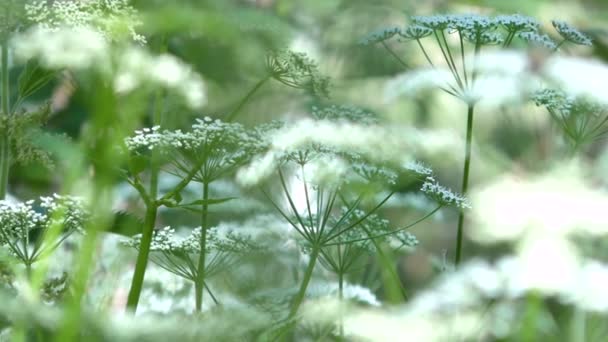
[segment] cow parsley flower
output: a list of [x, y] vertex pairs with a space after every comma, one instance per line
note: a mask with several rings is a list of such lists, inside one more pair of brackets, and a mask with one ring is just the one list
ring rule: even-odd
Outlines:
[[441, 204], [450, 205], [454, 206], [461, 209], [467, 209], [471, 207], [467, 200], [462, 196], [453, 192], [449, 189], [441, 185], [437, 182], [433, 176], [428, 176], [422, 186], [420, 190]]
[[514, 14], [512, 15], [500, 15], [495, 18], [496, 22], [507, 30], [510, 34], [514, 34], [520, 32], [534, 32], [538, 31], [539, 25], [538, 21], [531, 17], [525, 16], [518, 14]]
[[191, 67], [172, 55], [164, 54], [157, 56], [152, 55], [142, 49], [136, 48], [132, 48], [119, 55], [114, 78], [114, 87], [117, 92], [121, 94], [130, 93], [143, 87], [158, 86], [171, 90], [182, 96], [186, 103], [192, 108], [200, 108], [205, 105], [207, 100], [205, 86], [203, 80]]
[[407, 40], [418, 40], [426, 37], [433, 34], [433, 30], [427, 27], [418, 24], [409, 25], [409, 26], [399, 31], [399, 36]]
[[[84, 232], [83, 228], [89, 215], [83, 200], [79, 197], [55, 195], [47, 197], [40, 197], [38, 206], [41, 210], [36, 207], [36, 202], [32, 200], [22, 203], [13, 203], [6, 201], [0, 201], [0, 245], [5, 248], [15, 257], [25, 264], [30, 266], [44, 256], [56, 249], [61, 241], [73, 232]], [[36, 242], [31, 239], [31, 233], [36, 232], [44, 234], [44, 231], [60, 225], [64, 233], [64, 238], [58, 241], [42, 241]]]
[[545, 48], [549, 50], [553, 50], [557, 49], [557, 45], [548, 35], [532, 31], [524, 31], [516, 33], [518, 37], [531, 44], [540, 47]]
[[[194, 282], [197, 278], [198, 270], [196, 264], [199, 258], [201, 237], [202, 232], [201, 227], [194, 228], [189, 235], [181, 236], [173, 227], [165, 227], [155, 232], [150, 248], [151, 253], [150, 260], [167, 271]], [[258, 245], [254, 242], [249, 235], [242, 234], [233, 229], [221, 225], [207, 229], [207, 238], [205, 252], [208, 256], [204, 271], [207, 277], [218, 273], [236, 262], [238, 254], [259, 249]], [[142, 235], [138, 234], [122, 242], [127, 246], [136, 249], [140, 248]]]
[[590, 46], [593, 44], [590, 38], [564, 21], [554, 20], [552, 22], [553, 26], [556, 30], [565, 40], [574, 44]]
[[370, 45], [386, 41], [398, 34], [401, 34], [401, 31], [399, 27], [386, 27], [388, 28], [383, 28], [372, 32], [367, 35], [359, 40], [359, 44], [364, 45]]
[[12, 46], [16, 59], [21, 60], [38, 59], [45, 68], [52, 69], [60, 69], [69, 68], [75, 70], [84, 70], [92, 68], [108, 73], [110, 66], [110, 45], [99, 32], [87, 27], [70, 28], [66, 27], [58, 27], [51, 32], [39, 27], [35, 27], [25, 32], [17, 35], [12, 39]]
[[105, 38], [111, 40], [116, 40], [128, 35], [131, 40], [142, 45], [146, 43], [146, 38], [136, 32], [136, 28], [143, 24], [138, 18], [136, 10], [129, 4], [129, 0], [99, 0], [49, 1], [38, 0], [25, 5], [25, 9], [28, 19], [42, 28], [55, 31], [63, 27], [78, 28], [93, 28]]
[[272, 78], [292, 88], [308, 90], [314, 94], [323, 97], [329, 97], [329, 78], [321, 75], [318, 69], [317, 64], [304, 53], [287, 50], [281, 50], [269, 53], [266, 58], [266, 67]]

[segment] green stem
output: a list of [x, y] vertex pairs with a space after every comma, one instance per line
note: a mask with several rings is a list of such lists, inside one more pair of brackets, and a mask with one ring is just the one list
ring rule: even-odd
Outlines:
[[[157, 216], [158, 205], [156, 201], [158, 193], [158, 188], [160, 168], [158, 152], [155, 149], [152, 153], [150, 165], [150, 193], [146, 196], [144, 188], [139, 192], [145, 195], [142, 197], [146, 203], [146, 212], [143, 227], [141, 243], [137, 258], [136, 265], [128, 298], [127, 307], [135, 312], [137, 308], [140, 297], [150, 252], [151, 243]], [[154, 111], [152, 115], [153, 126], [162, 126], [163, 113], [162, 108], [163, 99], [164, 95], [162, 90], [158, 90], [155, 96], [155, 100]], [[159, 48], [159, 52], [164, 53], [167, 49], [167, 43], [166, 36], [162, 35], [160, 41]]]
[[205, 282], [205, 262], [206, 252], [207, 232], [208, 210], [208, 206], [207, 202], [208, 198], [209, 182], [203, 182], [203, 200], [201, 218], [201, 227], [200, 248], [197, 272], [197, 277], [195, 283], [195, 296], [196, 312], [202, 312], [203, 296], [203, 290]]
[[[8, 120], [5, 120], [5, 126], [0, 134], [1, 134], [0, 145], [0, 200], [4, 200], [6, 197], [8, 186], [8, 181], [10, 166], [10, 140], [8, 126]], [[6, 117], [2, 119], [7, 119], [10, 114], [10, 101], [8, 55], [8, 43], [4, 42], [0, 47], [1, 51], [1, 95], [0, 99], [2, 106], [2, 116]]]
[[137, 308], [143, 284], [146, 269], [148, 261], [155, 223], [156, 219], [157, 209], [158, 208], [155, 203], [147, 208], [143, 226], [142, 236], [138, 255], [127, 302], [127, 308], [135, 312]]
[[[462, 187], [461, 194], [465, 197], [468, 189], [468, 186], [471, 157], [471, 151], [473, 128], [474, 107], [473, 103], [468, 105], [467, 122], [466, 143], [465, 152], [464, 171], [463, 169]], [[460, 210], [459, 215], [458, 222], [457, 239], [455, 261], [455, 265], [458, 266], [461, 260], [462, 254], [463, 231], [464, 217], [465, 219], [464, 210]]]
[[342, 271], [341, 270], [338, 274], [339, 291], [338, 291], [340, 307], [339, 328], [339, 339], [340, 341], [344, 341], [344, 335], [343, 314], [342, 308], [343, 302], [343, 293], [344, 279], [344, 275]]
[[239, 103], [235, 109], [228, 114], [225, 120], [226, 122], [230, 122], [234, 120], [244, 106], [253, 96], [267, 81], [271, 79], [271, 75], [269, 75], [264, 78], [256, 83], [255, 85], [246, 95]]
[[382, 44], [385, 49], [406, 69], [409, 69], [409, 67], [406, 62], [402, 59], [390, 48], [387, 43], [383, 41]]
[[312, 277], [312, 276], [320, 250], [320, 248], [316, 246], [313, 246], [308, 265], [307, 266], [299, 291], [294, 299], [288, 318], [293, 319], [297, 313], [299, 308], [303, 301], [306, 293], [307, 288]]

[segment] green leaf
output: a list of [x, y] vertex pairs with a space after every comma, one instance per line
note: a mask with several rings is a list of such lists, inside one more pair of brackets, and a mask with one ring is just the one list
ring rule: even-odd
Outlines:
[[56, 73], [55, 71], [51, 71], [45, 70], [39, 67], [38, 63], [33, 61], [28, 61], [18, 80], [18, 86], [20, 101], [30, 96], [47, 84], [55, 77]]

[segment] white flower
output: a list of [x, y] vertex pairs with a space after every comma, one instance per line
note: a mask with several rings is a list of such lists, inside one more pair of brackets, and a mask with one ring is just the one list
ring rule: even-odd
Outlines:
[[36, 27], [21, 34], [16, 35], [12, 41], [13, 50], [16, 58], [22, 60], [38, 58], [44, 67], [51, 69], [59, 69], [68, 68], [82, 70], [93, 68], [107, 71], [110, 63], [110, 47], [108, 43], [99, 32], [86, 27], [71, 28], [65, 27], [59, 27], [52, 32], [40, 27]]

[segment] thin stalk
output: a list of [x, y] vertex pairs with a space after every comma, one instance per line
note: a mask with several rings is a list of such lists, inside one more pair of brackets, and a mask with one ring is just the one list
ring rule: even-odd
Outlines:
[[301, 283], [299, 291], [294, 299], [288, 318], [290, 319], [294, 318], [297, 313], [299, 308], [302, 303], [306, 293], [307, 288], [312, 277], [313, 272], [319, 255], [320, 249], [318, 246], [314, 246], [311, 253], [308, 264]]
[[465, 86], [468, 87], [468, 79], [466, 67], [465, 52], [463, 38], [462, 34], [459, 31], [459, 36], [460, 48], [461, 56], [462, 68], [464, 76], [465, 82]]
[[155, 204], [151, 206], [148, 206], [145, 217], [143, 227], [142, 237], [138, 255], [127, 302], [127, 308], [135, 312], [137, 308], [142, 288], [150, 251], [157, 211], [157, 207]]
[[456, 71], [453, 67], [448, 56], [446, 51], [444, 48], [440, 38], [436, 31], [435, 30], [434, 35], [434, 36], [438, 45], [439, 46], [445, 61], [449, 68], [460, 89], [463, 89], [463, 87], [462, 83], [461, 83]]
[[342, 271], [341, 271], [339, 272], [338, 273], [338, 282], [339, 286], [338, 291], [340, 307], [339, 328], [339, 339], [340, 341], [344, 341], [344, 333], [343, 316], [343, 312], [342, 308], [343, 302], [343, 291], [344, 279], [344, 275]]
[[409, 67], [406, 62], [402, 59], [390, 48], [386, 42], [382, 41], [382, 45], [405, 69], [408, 69]]
[[459, 73], [458, 72], [456, 64], [454, 61], [452, 54], [446, 39], [445, 34], [442, 30], [441, 32], [441, 36], [443, 41], [449, 58], [448, 63], [450, 63], [451, 64], [457, 78], [457, 82], [462, 86], [460, 87], [464, 89], [464, 85], [461, 78]]
[[[467, 193], [468, 187], [471, 157], [472, 134], [473, 132], [474, 104], [469, 104], [467, 114], [467, 127], [466, 138], [465, 157], [461, 193], [464, 197]], [[455, 265], [458, 266], [461, 260], [462, 254], [463, 230], [463, 225], [465, 216], [464, 214], [464, 210], [460, 210], [459, 215], [458, 222], [457, 239], [455, 261]]]
[[203, 290], [205, 282], [205, 262], [206, 252], [207, 232], [208, 210], [208, 206], [207, 202], [208, 198], [209, 182], [203, 182], [203, 203], [201, 206], [202, 211], [201, 216], [201, 228], [200, 247], [196, 281], [195, 282], [195, 296], [196, 312], [202, 312], [203, 296]]
[[257, 82], [254, 86], [239, 103], [235, 109], [230, 112], [227, 116], [225, 120], [226, 122], [230, 122], [234, 120], [244, 106], [253, 96], [265, 83], [271, 79], [271, 75], [269, 75]]
[[[0, 201], [5, 199], [8, 187], [8, 180], [10, 165], [10, 140], [8, 127], [4, 127], [4, 132], [0, 132], [1, 136], [0, 141]], [[10, 100], [8, 56], [8, 42], [4, 42], [0, 47], [1, 51], [1, 95], [0, 99], [2, 106], [2, 115], [8, 117], [10, 114]]]

